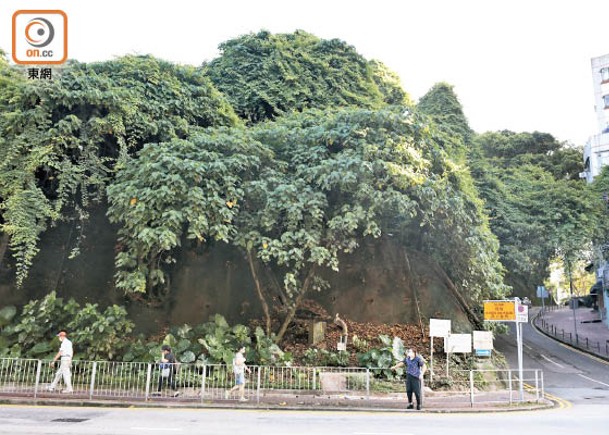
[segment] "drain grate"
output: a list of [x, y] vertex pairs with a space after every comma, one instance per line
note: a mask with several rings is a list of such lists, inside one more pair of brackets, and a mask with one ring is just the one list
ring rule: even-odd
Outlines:
[[76, 423], [83, 422], [88, 420], [90, 419], [84, 418], [60, 418], [58, 419], [51, 420], [51, 422], [74, 423]]

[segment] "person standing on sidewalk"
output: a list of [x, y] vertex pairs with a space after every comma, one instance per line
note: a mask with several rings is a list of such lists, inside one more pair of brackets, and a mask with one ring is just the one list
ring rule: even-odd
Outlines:
[[178, 397], [179, 392], [176, 386], [177, 369], [178, 365], [175, 357], [173, 354], [170, 346], [165, 344], [161, 348], [161, 356], [159, 362], [159, 366], [160, 370], [158, 384], [157, 392], [152, 394], [157, 396], [160, 395], [163, 385], [166, 380], [171, 389], [173, 397]]
[[51, 367], [54, 367], [56, 362], [60, 359], [60, 365], [55, 375], [54, 379], [47, 389], [50, 391], [54, 391], [60, 379], [63, 378], [65, 388], [60, 392], [65, 393], [73, 393], [73, 389], [71, 381], [71, 369], [73, 354], [73, 346], [71, 341], [67, 337], [67, 333], [65, 330], [61, 330], [57, 335], [61, 343], [60, 348], [50, 364]]
[[406, 409], [413, 409], [414, 407], [412, 400], [413, 392], [416, 400], [416, 409], [420, 410], [422, 405], [421, 386], [423, 376], [426, 370], [426, 365], [424, 360], [421, 356], [417, 354], [416, 349], [408, 349], [405, 359], [394, 366], [390, 369], [395, 370], [400, 367], [405, 366], [407, 375], [406, 382], [407, 397], [409, 403]]
[[228, 399], [231, 393], [235, 391], [239, 389], [240, 401], [246, 401], [245, 394], [245, 371], [251, 373], [250, 369], [245, 365], [246, 359], [244, 355], [246, 350], [245, 346], [240, 346], [233, 360], [233, 370], [235, 377], [235, 385], [230, 390], [225, 392], [225, 398]]

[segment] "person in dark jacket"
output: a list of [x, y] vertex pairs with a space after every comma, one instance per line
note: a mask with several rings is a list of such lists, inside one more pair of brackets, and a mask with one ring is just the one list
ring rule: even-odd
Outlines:
[[408, 349], [405, 359], [394, 366], [390, 368], [394, 370], [405, 365], [407, 374], [406, 383], [407, 396], [409, 404], [408, 404], [407, 409], [413, 409], [414, 407], [412, 399], [413, 393], [415, 397], [417, 410], [420, 410], [422, 405], [421, 386], [421, 382], [426, 369], [426, 365], [424, 359], [419, 355], [417, 353], [416, 349]]
[[161, 349], [162, 353], [159, 362], [160, 371], [157, 392], [155, 395], [160, 395], [164, 383], [167, 382], [171, 388], [173, 397], [177, 397], [179, 393], [176, 387], [177, 363], [175, 356], [173, 354], [169, 345], [162, 345]]

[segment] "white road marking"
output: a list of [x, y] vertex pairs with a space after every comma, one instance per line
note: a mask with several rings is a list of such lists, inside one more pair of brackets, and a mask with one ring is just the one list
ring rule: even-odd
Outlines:
[[401, 433], [393, 432], [395, 433], [376, 432], [354, 432], [353, 435], [414, 435], [410, 433], [409, 433], [403, 434], [405, 433]]
[[532, 347], [531, 347], [528, 345], [524, 343], [523, 342], [524, 347], [530, 350], [533, 350]]
[[609, 384], [605, 383], [602, 382], [591, 378], [581, 374], [579, 374], [577, 375], [592, 382], [594, 382], [604, 386], [609, 387]]
[[564, 366], [556, 362], [542, 354], [540, 354], [542, 358], [543, 358], [549, 362], [550, 362], [556, 365], [561, 368], [564, 368]]

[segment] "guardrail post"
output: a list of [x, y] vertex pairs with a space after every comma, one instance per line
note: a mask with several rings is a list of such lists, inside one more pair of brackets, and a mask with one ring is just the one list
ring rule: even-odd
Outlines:
[[512, 374], [511, 370], [508, 370], [508, 380], [509, 398], [509, 403], [511, 406], [513, 402], [512, 393]]
[[260, 398], [261, 380], [261, 368], [259, 365], [257, 368], [257, 390], [256, 394], [257, 400], [257, 404], [261, 403], [260, 402]]
[[536, 398], [536, 402], [538, 403], [540, 398], [539, 393], [539, 374], [537, 368], [535, 371], [535, 382]]
[[469, 373], [470, 389], [470, 405], [473, 409], [474, 403], [474, 371], [472, 370], [471, 369]]
[[368, 401], [370, 398], [370, 369], [366, 369], [366, 397]]
[[150, 389], [150, 385], [152, 370], [152, 366], [151, 364], [147, 364], [147, 374], [146, 381], [145, 396], [145, 400], [148, 401], [149, 399]]
[[206, 381], [206, 379], [207, 365], [203, 365], [202, 379], [201, 394], [201, 402], [203, 402], [205, 397]]
[[42, 365], [42, 361], [38, 359], [37, 364], [37, 368], [35, 381], [34, 394], [34, 398], [37, 398], [37, 394], [40, 380], [41, 369]]
[[93, 364], [91, 379], [90, 388], [89, 399], [92, 400], [94, 392], [96, 376], [97, 368], [97, 364], [96, 360]]

